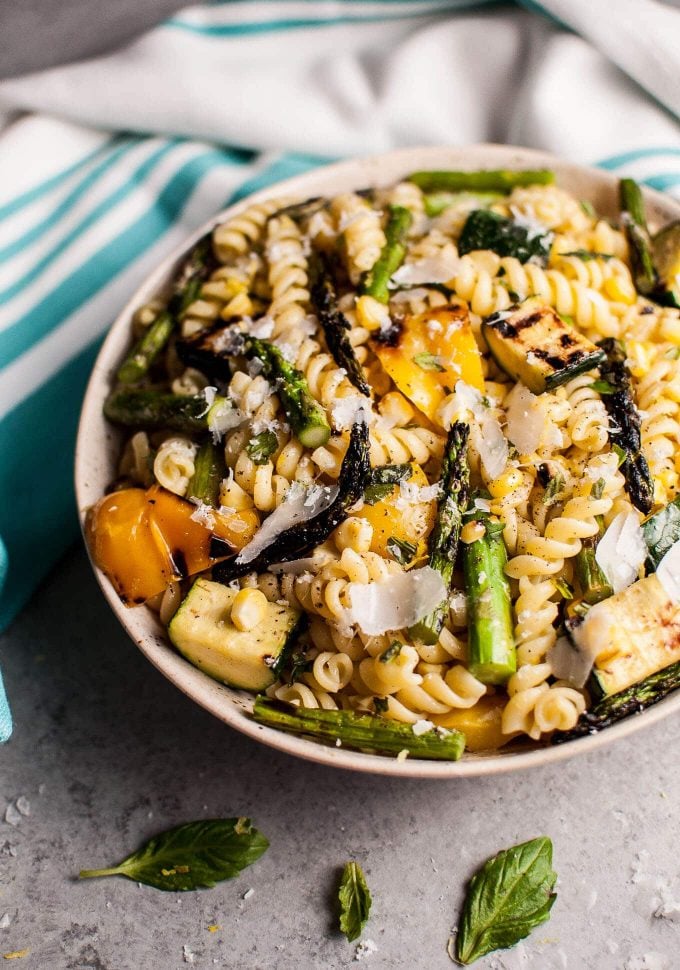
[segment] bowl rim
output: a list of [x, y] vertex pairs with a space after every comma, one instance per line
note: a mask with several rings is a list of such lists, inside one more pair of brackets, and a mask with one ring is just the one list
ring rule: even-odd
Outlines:
[[[129, 327], [134, 310], [163, 289], [180, 259], [196, 241], [220, 222], [239, 214], [254, 203], [282, 195], [305, 198], [317, 192], [338, 191], [338, 186], [359, 188], [367, 184], [389, 184], [411, 171], [455, 166], [465, 169], [547, 167], [569, 177], [610, 194], [619, 178], [610, 172], [569, 162], [546, 152], [517, 146], [485, 143], [467, 146], [416, 146], [325, 165], [252, 193], [220, 211], [191, 233], [143, 280], [114, 320], [94, 363], [81, 408], [75, 452], [75, 488], [79, 520], [84, 539], [86, 511], [103, 493], [100, 482], [106, 465], [102, 437], [111, 444], [114, 435], [104, 422], [101, 405], [110, 386], [110, 376], [129, 340]], [[128, 609], [123, 605], [105, 574], [94, 564], [86, 539], [85, 546], [100, 589], [123, 628], [151, 663], [180, 690], [228, 726], [275, 749], [315, 763], [367, 773], [398, 777], [451, 779], [505, 773], [554, 764], [580, 754], [586, 754], [651, 725], [680, 710], [680, 691], [659, 703], [600, 732], [559, 745], [544, 745], [525, 750], [501, 750], [490, 754], [467, 754], [457, 762], [396, 758], [335, 747], [257, 724], [248, 714], [248, 702], [252, 708], [252, 696], [217, 683], [182, 657], [170, 646], [152, 612], [146, 609]], [[653, 213], [664, 219], [680, 218], [680, 203], [668, 196], [645, 187], [644, 196]]]

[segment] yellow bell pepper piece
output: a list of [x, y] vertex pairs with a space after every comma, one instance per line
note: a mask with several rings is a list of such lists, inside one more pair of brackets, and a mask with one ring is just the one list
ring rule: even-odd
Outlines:
[[372, 342], [372, 347], [385, 370], [398, 388], [424, 414], [435, 423], [438, 409], [448, 392], [453, 390], [457, 381], [461, 380], [483, 392], [484, 384], [481, 357], [469, 322], [468, 309], [461, 304], [431, 310], [421, 314], [407, 317], [403, 322], [393, 343]]
[[475, 752], [496, 750], [512, 739], [502, 733], [501, 726], [502, 711], [508, 699], [500, 695], [484, 695], [473, 707], [466, 709], [456, 709], [442, 715], [430, 715], [431, 721], [440, 727], [460, 730], [466, 735], [466, 750]]
[[[413, 566], [423, 559], [427, 550], [427, 538], [434, 524], [437, 505], [436, 501], [397, 504], [401, 491], [398, 483], [386, 497], [372, 505], [365, 503], [356, 516], [367, 520], [373, 528], [370, 551], [386, 558], [394, 558], [389, 547], [390, 539], [411, 543], [417, 548], [409, 565]], [[412, 474], [406, 480], [419, 487], [424, 487], [430, 484], [421, 467], [416, 463], [411, 463]]]

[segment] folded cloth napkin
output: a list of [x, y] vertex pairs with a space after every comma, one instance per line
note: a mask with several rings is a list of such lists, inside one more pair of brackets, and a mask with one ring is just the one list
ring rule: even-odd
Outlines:
[[[199, 223], [237, 197], [334, 157], [387, 150], [404, 144], [506, 142], [548, 149], [573, 160], [621, 171], [680, 196], [680, 11], [655, 0], [618, 0], [617, 5], [589, 0], [549, 0], [505, 6], [450, 0], [234, 0], [186, 9], [125, 48], [107, 56], [0, 83], [0, 145], [0, 584], [0, 629], [6, 627], [77, 532], [71, 477], [74, 435], [84, 386], [102, 337], [124, 300], [156, 263]], [[0, 690], [0, 739], [12, 728]]]

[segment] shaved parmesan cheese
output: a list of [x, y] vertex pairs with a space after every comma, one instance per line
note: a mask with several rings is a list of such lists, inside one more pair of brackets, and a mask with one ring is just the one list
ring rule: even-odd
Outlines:
[[197, 416], [201, 417], [208, 413], [214, 402], [218, 391], [218, 388], [214, 386], [207, 386], [200, 392], [199, 396], [204, 396], [206, 403], [206, 408]]
[[402, 480], [399, 484], [400, 494], [395, 503], [395, 507], [402, 509], [406, 506], [410, 505], [430, 502], [438, 499], [442, 493], [442, 487], [441, 482], [426, 486], [420, 486], [412, 482]]
[[239, 409], [233, 407], [231, 401], [226, 398], [222, 398], [211, 406], [208, 415], [208, 428], [212, 435], [214, 443], [218, 444], [226, 432], [236, 427], [242, 423], [245, 417]]
[[361, 395], [351, 395], [336, 400], [331, 407], [331, 419], [335, 430], [342, 431], [350, 428], [359, 420], [367, 421], [370, 411], [371, 403], [369, 399]]
[[247, 326], [247, 330], [250, 335], [258, 339], [268, 339], [272, 336], [275, 325], [275, 320], [271, 317], [266, 315], [253, 321]]
[[297, 483], [293, 483], [288, 490], [283, 502], [267, 517], [254, 537], [241, 551], [236, 559], [236, 563], [250, 563], [284, 531], [303, 522], [308, 521], [328, 509], [337, 496], [339, 490], [337, 486], [327, 487], [315, 485], [308, 489]]
[[447, 596], [446, 586], [440, 574], [429, 566], [390, 576], [383, 580], [366, 584], [355, 582], [348, 583], [348, 598], [351, 605], [347, 611], [347, 621], [358, 626], [367, 635], [379, 635], [388, 631], [403, 629], [411, 626], [434, 610]]
[[521, 454], [530, 455], [536, 452], [541, 445], [558, 445], [562, 442], [558, 430], [551, 419], [547, 403], [543, 397], [535, 395], [522, 384], [517, 383], [507, 398], [507, 425], [506, 430], [508, 438]]
[[418, 738], [434, 728], [434, 723], [426, 719], [422, 719], [412, 724], [412, 733]]
[[[589, 676], [595, 661], [597, 653], [601, 647], [601, 642], [592, 636], [581, 639], [576, 633], [577, 644], [573, 643], [568, 637], [558, 637], [547, 658], [554, 676], [561, 680], [565, 680], [579, 688], [584, 686]], [[595, 643], [597, 644], [595, 651], [589, 650]], [[584, 620], [583, 627], [586, 623], [589, 613]]]
[[680, 602], [680, 541], [674, 543], [661, 560], [656, 570], [656, 575], [668, 596], [672, 601], [676, 603]]
[[619, 593], [637, 580], [640, 568], [645, 561], [647, 549], [637, 513], [630, 511], [618, 513], [598, 543], [595, 554], [596, 561], [602, 570], [615, 593]]
[[455, 248], [451, 246], [445, 246], [434, 256], [423, 259], [413, 263], [403, 265], [391, 276], [391, 282], [397, 286], [410, 285], [419, 285], [431, 283], [445, 283], [452, 279], [458, 270], [459, 260]]
[[492, 479], [498, 477], [505, 468], [508, 458], [508, 444], [498, 419], [479, 390], [460, 380], [455, 385], [453, 400], [447, 398], [447, 424], [456, 420], [469, 421], [471, 426], [470, 443], [479, 454], [487, 477]]
[[200, 524], [208, 529], [213, 529], [215, 522], [213, 508], [205, 503], [199, 500], [195, 511], [191, 514], [190, 519]]

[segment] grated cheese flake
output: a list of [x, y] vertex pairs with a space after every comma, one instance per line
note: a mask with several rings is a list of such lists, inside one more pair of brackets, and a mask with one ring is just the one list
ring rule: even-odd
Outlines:
[[348, 599], [351, 605], [347, 610], [347, 621], [358, 626], [367, 635], [378, 635], [388, 631], [408, 628], [433, 611], [447, 596], [446, 586], [440, 574], [428, 565], [405, 573], [399, 573], [371, 583], [349, 582], [348, 587]]

